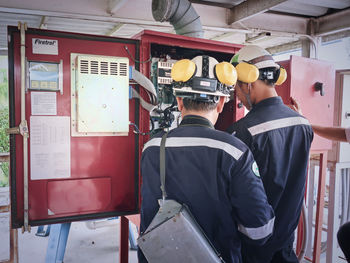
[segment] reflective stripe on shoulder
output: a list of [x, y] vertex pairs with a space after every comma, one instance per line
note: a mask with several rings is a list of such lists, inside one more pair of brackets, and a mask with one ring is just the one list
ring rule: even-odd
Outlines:
[[240, 224], [238, 226], [238, 230], [242, 233], [248, 237], [253, 240], [257, 240], [265, 238], [272, 234], [274, 226], [275, 217], [273, 217], [268, 223], [263, 226], [255, 228], [247, 228]]
[[282, 128], [299, 125], [310, 125], [309, 121], [306, 119], [302, 117], [291, 117], [287, 118], [284, 118], [266, 122], [253, 126], [249, 128], [248, 129], [252, 136], [265, 132], [270, 131], [276, 129]]
[[[171, 137], [166, 139], [166, 147], [193, 147], [200, 146], [219, 149], [224, 151], [230, 155], [235, 159], [237, 160], [242, 156], [243, 152], [237, 148], [227, 143], [217, 140], [208, 138], [190, 137]], [[156, 146], [160, 147], [161, 138], [154, 138], [145, 144], [143, 151], [152, 146]]]

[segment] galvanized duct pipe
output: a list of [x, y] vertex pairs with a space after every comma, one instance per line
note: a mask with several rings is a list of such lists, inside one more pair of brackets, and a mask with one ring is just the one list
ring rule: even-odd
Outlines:
[[187, 0], [152, 0], [152, 13], [155, 20], [162, 22], [166, 21], [172, 24], [177, 34], [186, 36], [202, 38], [203, 36], [203, 32], [201, 23], [200, 18], [189, 1]]

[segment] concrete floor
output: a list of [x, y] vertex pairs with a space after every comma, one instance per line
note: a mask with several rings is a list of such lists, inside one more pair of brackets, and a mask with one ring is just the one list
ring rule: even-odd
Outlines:
[[[92, 262], [107, 263], [114, 263], [119, 262], [119, 232], [120, 228], [118, 218], [111, 220], [103, 220], [83, 222], [73, 222], [70, 229], [64, 259], [64, 263], [88, 263]], [[41, 237], [34, 235], [37, 231], [37, 227], [32, 227], [31, 233], [26, 232], [22, 234], [20, 228], [18, 231], [18, 249], [19, 263], [45, 263], [46, 251], [49, 239], [49, 236], [45, 237]], [[8, 260], [9, 256], [9, 213], [0, 213], [0, 262]], [[4, 206], [9, 203], [8, 192], [8, 188], [0, 188], [0, 206]], [[138, 262], [137, 257], [137, 252], [133, 250], [129, 250], [129, 263], [134, 263]]]
[[[112, 263], [119, 262], [119, 220], [113, 219], [114, 220], [103, 221], [103, 220], [83, 222], [72, 222], [65, 252], [64, 263], [90, 263], [94, 262], [105, 263]], [[46, 252], [49, 237], [41, 237], [34, 235], [37, 231], [37, 227], [32, 227], [31, 233], [27, 233], [22, 234], [20, 229], [18, 232], [18, 249], [19, 263], [45, 263]], [[9, 259], [9, 213], [0, 213], [0, 262]], [[0, 189], [0, 205], [7, 205], [9, 201], [8, 195], [4, 194], [5, 189]], [[137, 263], [137, 252], [129, 249], [129, 263]], [[320, 263], [325, 263], [326, 255], [322, 252]], [[336, 263], [343, 263], [344, 261], [339, 259]], [[327, 240], [325, 235], [322, 241]], [[102, 224], [107, 226], [100, 227]]]
[[[71, 226], [64, 259], [64, 263], [88, 263], [92, 262], [111, 263], [119, 262], [119, 220], [112, 220], [116, 222], [114, 224], [92, 230], [86, 226], [85, 222], [73, 222]], [[38, 227], [32, 227], [31, 233], [22, 233], [18, 230], [19, 262], [22, 263], [38, 263], [45, 262], [46, 251], [49, 237], [39, 237], [35, 235]], [[4, 237], [4, 227], [1, 227], [2, 233], [0, 233], [0, 249], [0, 262], [8, 257], [8, 252], [6, 256], [3, 254], [6, 252], [3, 246], [9, 238]], [[129, 263], [137, 263], [137, 252], [129, 249]]]

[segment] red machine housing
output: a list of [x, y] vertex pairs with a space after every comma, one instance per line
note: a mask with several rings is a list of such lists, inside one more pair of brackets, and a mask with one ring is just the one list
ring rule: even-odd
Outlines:
[[[335, 70], [331, 63], [319, 60], [295, 56], [291, 56], [290, 60], [279, 62], [286, 70], [288, 75], [286, 82], [279, 86], [276, 86], [277, 93], [281, 96], [285, 104], [291, 104], [290, 97], [295, 98], [299, 103], [302, 110], [302, 114], [309, 120], [311, 124], [325, 126], [333, 126], [334, 99], [335, 79]], [[332, 149], [332, 142], [318, 136], [315, 136], [311, 147], [311, 151], [328, 150]]]
[[[70, 178], [32, 180], [30, 172], [30, 161], [28, 179], [29, 225], [39, 225], [124, 215], [139, 213], [139, 187], [140, 183], [139, 164], [143, 144], [148, 140], [148, 136], [140, 136], [134, 133], [131, 126], [127, 136], [112, 136], [76, 137], [70, 136]], [[220, 61], [228, 60], [241, 46], [216, 41], [206, 40], [149, 31], [145, 31], [132, 39], [126, 39], [33, 29], [28, 29], [25, 34], [26, 57], [27, 61], [46, 62], [57, 62], [63, 61], [63, 94], [57, 93], [57, 116], [66, 116], [71, 117], [71, 71], [70, 54], [75, 53], [108, 56], [125, 57], [129, 58], [129, 65], [139, 69], [145, 76], [150, 77], [151, 66], [148, 59], [159, 51], [173, 52], [179, 56], [192, 58], [194, 54], [207, 54], [215, 57]], [[10, 135], [11, 153], [10, 169], [11, 175], [12, 228], [17, 228], [24, 225], [24, 197], [23, 140], [22, 135]], [[10, 127], [20, 126], [21, 118], [21, 94], [20, 31], [14, 27], [8, 27], [9, 40]], [[138, 100], [129, 99], [129, 121], [135, 123], [141, 131], [149, 131], [149, 113], [140, 107]], [[54, 39], [58, 41], [58, 54], [33, 54], [32, 38]], [[239, 108], [235, 99], [228, 104], [218, 124], [219, 128], [224, 129], [232, 122], [243, 116], [243, 109]], [[30, 131], [31, 125], [31, 89], [25, 93], [26, 109], [26, 118]], [[147, 98], [144, 90], [132, 83], [144, 98]], [[29, 146], [29, 157], [32, 152]]]

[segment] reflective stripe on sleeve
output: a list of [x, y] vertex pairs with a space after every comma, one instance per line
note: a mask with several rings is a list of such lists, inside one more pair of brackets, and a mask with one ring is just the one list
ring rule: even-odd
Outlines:
[[242, 233], [246, 235], [248, 237], [253, 240], [257, 240], [262, 239], [269, 236], [271, 233], [272, 235], [274, 225], [275, 217], [273, 217], [268, 223], [263, 226], [255, 228], [247, 228], [240, 224], [238, 226], [238, 230]]
[[309, 121], [306, 119], [302, 117], [290, 117], [288, 118], [284, 118], [266, 122], [257, 125], [249, 128], [248, 129], [252, 136], [265, 132], [270, 131], [276, 129], [282, 128], [299, 125], [310, 125]]
[[[194, 147], [199, 146], [213, 148], [225, 151], [227, 153], [237, 160], [240, 158], [243, 153], [242, 151], [235, 147], [227, 143], [213, 139], [208, 138], [188, 137], [169, 137], [171, 138], [167, 138], [165, 147]], [[160, 144], [161, 138], [154, 138], [145, 144], [143, 151], [144, 151], [149, 147], [154, 146], [158, 146], [159, 148]]]

